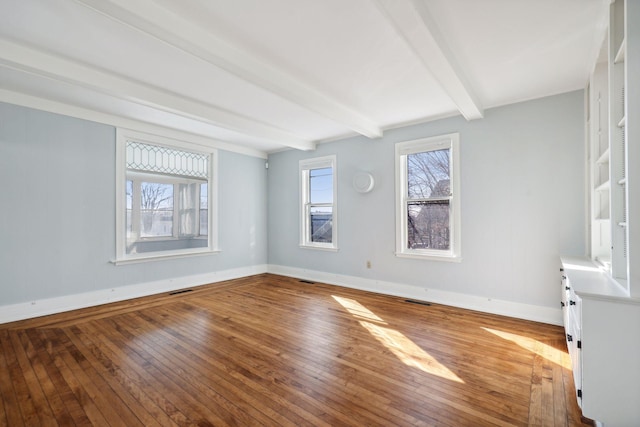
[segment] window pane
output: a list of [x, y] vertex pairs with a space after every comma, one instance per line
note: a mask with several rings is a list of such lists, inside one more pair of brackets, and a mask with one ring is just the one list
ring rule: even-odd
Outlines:
[[407, 246], [408, 249], [427, 249], [448, 250], [450, 247], [450, 211], [449, 201], [443, 201], [417, 202], [409, 202], [407, 206], [408, 217], [407, 230], [407, 235], [408, 239]]
[[141, 237], [173, 236], [173, 185], [169, 184], [146, 182], [141, 182], [140, 209], [140, 233]]
[[317, 203], [333, 203], [333, 170], [330, 168], [314, 169], [309, 170], [309, 177], [310, 203], [314, 204]]
[[131, 238], [132, 228], [132, 217], [133, 195], [133, 183], [131, 180], [127, 180], [126, 183], [126, 238], [129, 239]]
[[450, 149], [444, 149], [417, 153], [407, 155], [407, 180], [408, 198], [414, 198], [446, 197], [450, 196]]
[[190, 184], [179, 184], [179, 200], [178, 204], [179, 214], [179, 236], [184, 237], [191, 237], [195, 236], [197, 232], [196, 227], [196, 215], [198, 207], [200, 203], [198, 195], [198, 188], [199, 184], [192, 183]]
[[313, 205], [310, 209], [310, 241], [320, 243], [332, 243], [332, 231], [333, 207], [314, 207]]
[[199, 234], [202, 236], [208, 236], [208, 184], [203, 182], [200, 186], [200, 225]]

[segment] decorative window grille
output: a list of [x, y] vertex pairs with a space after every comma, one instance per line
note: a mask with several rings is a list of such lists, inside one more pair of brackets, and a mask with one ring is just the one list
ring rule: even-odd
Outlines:
[[148, 144], [129, 140], [126, 144], [126, 166], [129, 171], [139, 171], [187, 177], [207, 179], [208, 175], [208, 166], [209, 162], [208, 155], [155, 145]]

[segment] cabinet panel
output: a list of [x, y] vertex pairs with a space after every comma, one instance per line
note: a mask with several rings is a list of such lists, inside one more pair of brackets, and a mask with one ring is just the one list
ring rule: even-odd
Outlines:
[[582, 407], [581, 391], [582, 387], [582, 371], [581, 348], [582, 333], [581, 332], [581, 315], [582, 299], [576, 295], [569, 279], [563, 270], [561, 270], [562, 278], [561, 286], [563, 314], [567, 347], [571, 360], [578, 404]]
[[602, 422], [606, 426], [640, 426], [640, 372], [638, 355], [640, 351], [640, 299], [629, 297], [625, 290], [600, 267], [585, 258], [565, 258], [561, 259], [563, 267], [561, 289], [567, 345], [572, 364], [577, 399], [584, 416]]

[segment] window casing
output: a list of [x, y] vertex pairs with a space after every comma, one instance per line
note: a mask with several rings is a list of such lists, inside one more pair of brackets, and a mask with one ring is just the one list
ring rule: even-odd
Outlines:
[[395, 147], [396, 179], [396, 255], [402, 257], [455, 261], [461, 261], [460, 204], [459, 153], [459, 133], [397, 143]]
[[116, 263], [149, 259], [211, 253], [217, 250], [217, 226], [213, 215], [216, 198], [214, 175], [215, 171], [216, 151], [196, 145], [126, 130], [117, 129], [117, 193], [116, 208], [117, 246]]
[[300, 161], [300, 188], [301, 208], [300, 213], [301, 217], [300, 247], [330, 250], [337, 250], [337, 194], [336, 171], [336, 156], [327, 156], [325, 157], [309, 159]]

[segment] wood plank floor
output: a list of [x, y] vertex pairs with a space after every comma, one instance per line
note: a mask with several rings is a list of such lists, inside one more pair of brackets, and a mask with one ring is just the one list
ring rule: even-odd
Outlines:
[[583, 426], [573, 389], [573, 382], [562, 328], [443, 306], [415, 304], [396, 298], [265, 274], [201, 287], [185, 293], [149, 297], [0, 326], [0, 426], [157, 426], [256, 426]]

